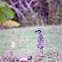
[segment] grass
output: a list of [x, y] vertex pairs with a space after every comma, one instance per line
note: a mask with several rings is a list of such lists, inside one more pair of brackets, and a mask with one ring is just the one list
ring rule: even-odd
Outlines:
[[[0, 30], [0, 55], [4, 54], [11, 50], [12, 50], [14, 55], [30, 55], [35, 53], [36, 51], [36, 47], [35, 43], [38, 35], [34, 32], [37, 28], [41, 28], [42, 30], [42, 32], [47, 41], [46, 42], [46, 46], [44, 48], [44, 54], [46, 52], [57, 51], [55, 52], [61, 51], [62, 47], [62, 25], [56, 25], [58, 26], [53, 25], [51, 26], [39, 26], [33, 27], [21, 28], [17, 28], [4, 30]], [[14, 43], [16, 44], [14, 48], [11, 48], [11, 46], [12, 42], [16, 42]]]

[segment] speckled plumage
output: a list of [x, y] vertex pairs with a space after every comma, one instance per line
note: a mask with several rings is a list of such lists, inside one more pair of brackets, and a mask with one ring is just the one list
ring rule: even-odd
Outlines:
[[43, 49], [42, 48], [44, 47], [45, 43], [44, 38], [42, 34], [43, 33], [40, 33], [37, 39], [36, 44], [37, 48]]
[[36, 43], [37, 48], [39, 48], [41, 52], [41, 49], [43, 49], [45, 45], [45, 38], [44, 38], [40, 29], [37, 29], [39, 30], [34, 31], [38, 33], [38, 37]]

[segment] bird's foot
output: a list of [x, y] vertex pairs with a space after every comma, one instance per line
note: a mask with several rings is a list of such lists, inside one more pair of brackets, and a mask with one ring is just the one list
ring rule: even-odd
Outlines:
[[37, 55], [40, 56], [41, 54], [41, 52], [38, 52]]

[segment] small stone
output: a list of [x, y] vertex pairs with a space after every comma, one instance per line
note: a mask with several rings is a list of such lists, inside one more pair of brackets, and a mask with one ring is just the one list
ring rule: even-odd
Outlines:
[[20, 60], [20, 62], [28, 62], [28, 59], [24, 57], [23, 56]]

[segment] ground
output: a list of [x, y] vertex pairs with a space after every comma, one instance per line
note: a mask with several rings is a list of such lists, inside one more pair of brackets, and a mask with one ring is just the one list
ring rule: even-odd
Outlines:
[[51, 26], [37, 26], [33, 27], [21, 28], [16, 28], [4, 30], [0, 30], [0, 55], [4, 55], [9, 54], [9, 51], [12, 51], [13, 53], [13, 55], [20, 57], [21, 56], [25, 56], [26, 55], [27, 56], [35, 54], [37, 50], [35, 43], [38, 35], [39, 34], [35, 33], [35, 31], [36, 29], [41, 28], [42, 30], [42, 32], [44, 36], [46, 39], [46, 44], [44, 48], [44, 55], [48, 55], [46, 56], [50, 57], [52, 53], [52, 55], [53, 55], [57, 53], [60, 55], [62, 54], [62, 25], [55, 25], [57, 26], [53, 25]]

